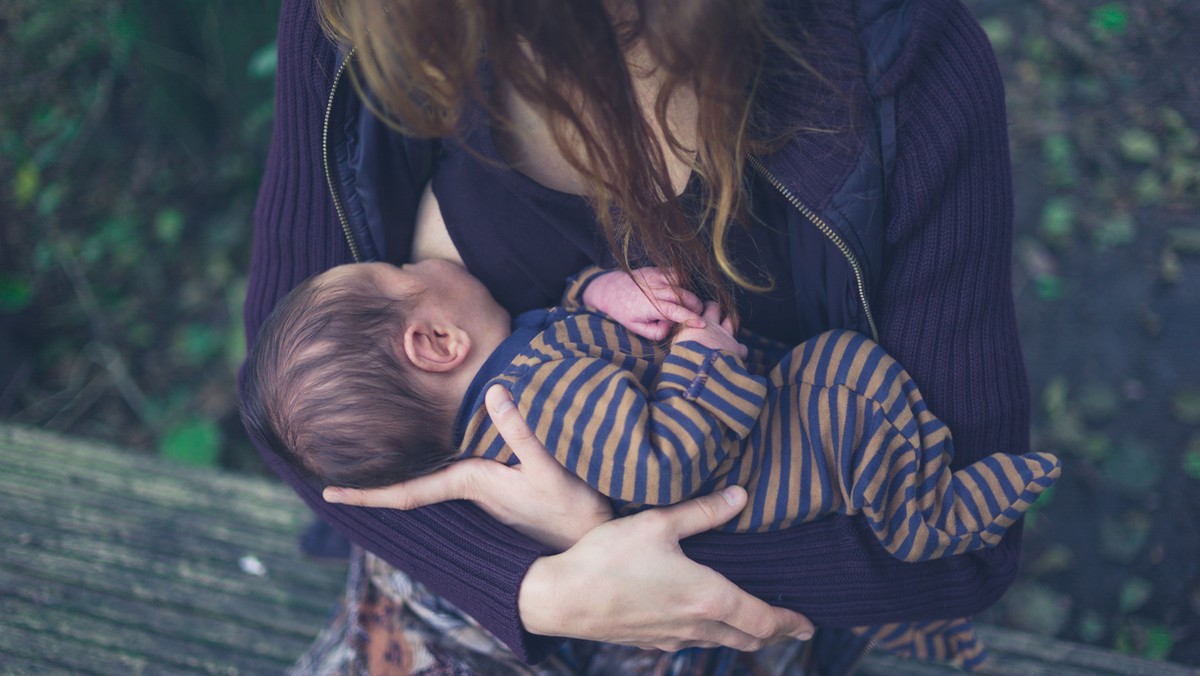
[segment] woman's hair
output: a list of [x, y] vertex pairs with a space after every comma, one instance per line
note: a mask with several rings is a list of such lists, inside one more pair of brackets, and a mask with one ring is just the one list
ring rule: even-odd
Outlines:
[[247, 359], [241, 413], [250, 434], [284, 458], [317, 475], [329, 485], [362, 488], [389, 485], [433, 471], [453, 460], [450, 432], [454, 414], [411, 377], [415, 370], [395, 346], [395, 338], [404, 334], [406, 310], [412, 299], [390, 298], [376, 283], [373, 274], [345, 274], [331, 280], [312, 277], [283, 298], [263, 324]]
[[[762, 289], [737, 269], [728, 252], [727, 234], [732, 222], [747, 223], [748, 201], [743, 176], [746, 155], [773, 148], [790, 129], [767, 130], [770, 122], [756, 115], [757, 91], [769, 66], [779, 70], [809, 69], [796, 48], [774, 32], [762, 0], [317, 0], [326, 29], [334, 39], [356, 51], [356, 67], [350, 70], [361, 93], [360, 77], [373, 96], [362, 98], [380, 117], [411, 135], [453, 136], [470, 104], [483, 106], [495, 122], [506, 123], [503, 114], [482, 89], [482, 64], [535, 107], [547, 112], [558, 148], [583, 178], [617, 260], [627, 268], [648, 263], [681, 271], [685, 279], [732, 310], [729, 279], [746, 288]], [[667, 123], [668, 105], [674, 95], [691, 88], [698, 104], [694, 170], [702, 179], [700, 226], [689, 218], [675, 196], [664, 153], [689, 153]], [[655, 123], [664, 131], [667, 148], [661, 148], [639, 105], [625, 57], [634, 45], [642, 47], [657, 66], [661, 87], [654, 105]]]

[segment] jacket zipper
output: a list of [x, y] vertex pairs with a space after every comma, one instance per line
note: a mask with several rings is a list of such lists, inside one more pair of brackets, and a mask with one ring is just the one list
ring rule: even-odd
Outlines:
[[749, 155], [748, 159], [752, 167], [770, 183], [810, 222], [838, 248], [847, 260], [855, 276], [859, 298], [862, 306], [874, 341], [879, 342], [879, 336], [865, 290], [865, 280], [860, 263], [843, 239], [823, 220], [767, 169], [765, 165], [754, 155]]
[[360, 251], [351, 229], [333, 174], [333, 166], [330, 160], [329, 145], [329, 138], [330, 124], [336, 93], [342, 77], [354, 54], [354, 48], [349, 53], [339, 67], [335, 74], [325, 112], [322, 136], [322, 152], [324, 168], [328, 186], [344, 235], [355, 263], [363, 261]]
[[854, 676], [857, 672], [862, 662], [870, 652], [874, 649], [878, 642], [878, 637], [872, 638], [846, 670], [844, 676]]

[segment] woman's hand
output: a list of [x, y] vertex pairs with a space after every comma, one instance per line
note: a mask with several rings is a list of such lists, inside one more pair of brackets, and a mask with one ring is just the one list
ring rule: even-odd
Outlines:
[[679, 286], [676, 275], [655, 267], [646, 267], [627, 273], [618, 269], [593, 279], [585, 288], [582, 300], [585, 305], [607, 314], [629, 331], [650, 340], [664, 340], [674, 326], [692, 320], [698, 320], [704, 304], [697, 296]]
[[747, 498], [744, 489], [736, 487], [672, 506], [612, 521], [609, 501], [562, 467], [533, 435], [503, 387], [493, 386], [484, 398], [491, 416], [503, 438], [523, 462], [514, 468], [488, 460], [464, 460], [434, 474], [390, 487], [366, 490], [327, 488], [324, 495], [328, 501], [365, 506], [409, 509], [450, 499], [471, 499], [499, 520], [540, 541], [567, 549], [563, 554], [537, 559], [527, 572], [519, 593], [519, 614], [528, 632], [578, 638], [673, 651], [691, 646], [723, 646], [752, 651], [784, 638], [810, 639], [813, 629], [807, 618], [792, 611], [771, 606], [745, 592], [714, 571], [687, 558], [679, 547], [679, 539], [720, 526], [741, 511]]
[[521, 462], [513, 467], [487, 459], [467, 459], [454, 462], [437, 472], [395, 485], [372, 489], [325, 488], [324, 497], [329, 502], [407, 510], [448, 500], [463, 499], [473, 501], [495, 519], [548, 546], [564, 551], [598, 525], [612, 519], [611, 505], [607, 499], [561, 465], [536, 438], [517, 410], [507, 390], [497, 384], [486, 393], [485, 402], [496, 428]]
[[719, 493], [616, 520], [595, 528], [565, 553], [536, 560], [527, 573], [519, 593], [520, 618], [528, 631], [539, 634], [570, 637], [673, 651], [689, 647], [725, 646], [751, 652], [781, 639], [810, 639], [814, 628], [808, 618], [789, 610], [774, 607], [748, 594], [712, 570], [688, 559], [679, 548], [679, 539], [719, 526], [743, 510], [747, 495], [741, 487], [729, 487]]

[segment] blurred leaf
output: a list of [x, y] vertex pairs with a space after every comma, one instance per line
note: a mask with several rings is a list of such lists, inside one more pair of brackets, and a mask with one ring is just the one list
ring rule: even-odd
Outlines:
[[258, 49], [250, 58], [247, 67], [247, 71], [250, 76], [259, 79], [265, 79], [274, 77], [277, 65], [277, 43], [274, 40]]
[[1054, 544], [1047, 548], [1032, 564], [1030, 568], [1035, 575], [1041, 575], [1058, 572], [1070, 569], [1073, 559], [1073, 554], [1070, 548], [1061, 544]]
[[1076, 398], [1081, 411], [1085, 419], [1090, 422], [1103, 422], [1112, 418], [1119, 408], [1119, 399], [1115, 388], [1100, 382], [1091, 382], [1083, 384]]
[[1109, 436], [1103, 433], [1095, 432], [1087, 434], [1079, 449], [1085, 457], [1094, 462], [1101, 462], [1111, 454], [1113, 446], [1113, 442]]
[[210, 466], [216, 463], [222, 441], [222, 436], [219, 428], [213, 420], [196, 418], [185, 422], [172, 428], [160, 442], [159, 451], [162, 456], [188, 464]]
[[1089, 609], [1082, 612], [1079, 622], [1079, 634], [1081, 639], [1088, 643], [1097, 644], [1103, 637], [1105, 630], [1105, 623], [1103, 617], [1094, 610]]
[[183, 362], [196, 367], [206, 362], [222, 348], [222, 339], [211, 325], [196, 323], [191, 323], [182, 328], [173, 347], [173, 353]]
[[1161, 152], [1157, 138], [1151, 132], [1138, 128], [1132, 128], [1123, 131], [1118, 135], [1117, 143], [1123, 157], [1132, 162], [1148, 164], [1155, 161]]
[[1164, 125], [1171, 131], [1187, 130], [1187, 124], [1186, 120], [1178, 110], [1170, 107], [1164, 107], [1160, 109], [1160, 117]]
[[1127, 13], [1121, 3], [1115, 2], [1110, 2], [1093, 9], [1091, 15], [1089, 23], [1093, 30], [1102, 34], [1119, 35], [1125, 32], [1128, 21]]
[[1069, 386], [1065, 377], [1059, 376], [1055, 376], [1047, 385], [1043, 391], [1042, 400], [1043, 409], [1047, 415], [1053, 417], [1061, 414], [1065, 412], [1068, 398]]
[[40, 186], [40, 173], [37, 165], [32, 162], [26, 162], [18, 170], [14, 184], [14, 194], [18, 208], [22, 208], [32, 200], [37, 193]]
[[1042, 212], [1040, 230], [1045, 240], [1049, 243], [1061, 247], [1067, 245], [1074, 231], [1075, 213], [1074, 205], [1070, 199], [1060, 197], [1048, 199], [1044, 205]]
[[1170, 230], [1171, 242], [1170, 246], [1177, 252], [1182, 255], [1200, 255], [1200, 229], [1192, 228], [1174, 228]]
[[1154, 660], [1165, 660], [1169, 655], [1173, 647], [1174, 641], [1171, 633], [1168, 628], [1156, 625], [1149, 628], [1147, 632], [1145, 647], [1142, 653], [1144, 657]]
[[1189, 476], [1200, 481], [1200, 436], [1194, 436], [1183, 456], [1182, 463], [1183, 471]]
[[173, 245], [177, 243], [184, 228], [184, 219], [182, 213], [177, 209], [168, 207], [161, 210], [156, 214], [154, 221], [154, 231], [159, 240], [168, 245]]
[[1123, 624], [1117, 634], [1114, 646], [1119, 652], [1143, 657], [1148, 659], [1163, 660], [1168, 656], [1173, 646], [1174, 640], [1169, 629], [1159, 625], [1147, 625], [1132, 619]]
[[1074, 150], [1071, 140], [1063, 133], [1053, 133], [1046, 136], [1043, 140], [1043, 156], [1049, 171], [1051, 181], [1057, 185], [1068, 186], [1074, 183]]
[[1062, 630], [1068, 618], [1071, 605], [1070, 597], [1055, 592], [1049, 587], [1034, 583], [1018, 583], [1009, 590], [1002, 602], [1003, 609], [1009, 620], [1017, 627], [1042, 636], [1055, 636]]
[[1035, 295], [1040, 299], [1046, 301], [1052, 301], [1059, 300], [1062, 296], [1062, 282], [1060, 278], [1055, 276], [1038, 277], [1034, 281], [1034, 287]]
[[18, 312], [29, 306], [32, 300], [32, 285], [28, 280], [20, 279], [7, 275], [0, 275], [0, 312], [13, 313]]
[[1143, 578], [1135, 576], [1129, 578], [1123, 583], [1118, 596], [1118, 609], [1123, 614], [1129, 614], [1141, 608], [1150, 599], [1153, 589], [1152, 584]]
[[1162, 474], [1162, 464], [1158, 453], [1143, 440], [1130, 437], [1123, 440], [1117, 447], [1109, 458], [1105, 460], [1102, 466], [1102, 473], [1114, 487], [1127, 494], [1135, 496], [1143, 495], [1157, 484]]
[[1161, 199], [1164, 192], [1164, 186], [1158, 174], [1150, 168], [1140, 173], [1134, 184], [1134, 193], [1140, 204], [1152, 204], [1157, 202]]
[[44, 216], [48, 216], [57, 211], [59, 206], [63, 199], [66, 191], [62, 184], [55, 182], [42, 189], [37, 200], [36, 209], [39, 215]]
[[1171, 248], [1165, 248], [1160, 256], [1159, 277], [1165, 283], [1174, 285], [1179, 283], [1183, 272], [1181, 260], [1175, 250]]
[[1184, 423], [1190, 425], [1200, 425], [1200, 391], [1196, 390], [1183, 390], [1173, 395], [1171, 400], [1172, 406], [1172, 412], [1175, 418]]
[[1108, 559], [1125, 564], [1132, 562], [1143, 549], [1148, 539], [1152, 525], [1151, 519], [1144, 512], [1132, 511], [1118, 517], [1107, 516], [1102, 520], [1100, 530], [1100, 540], [1101, 550]]
[[1128, 244], [1134, 241], [1136, 234], [1136, 228], [1132, 215], [1118, 210], [1102, 221], [1100, 225], [1093, 233], [1093, 240], [1099, 248], [1104, 249]]

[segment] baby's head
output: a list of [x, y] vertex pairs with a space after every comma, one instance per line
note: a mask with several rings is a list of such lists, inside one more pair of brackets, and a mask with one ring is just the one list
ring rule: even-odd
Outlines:
[[330, 486], [365, 487], [388, 485], [433, 471], [453, 459], [452, 427], [462, 396], [482, 361], [508, 333], [509, 317], [484, 288], [459, 265], [443, 261], [428, 261], [400, 268], [380, 263], [344, 265], [305, 281], [285, 297], [266, 320], [247, 360], [242, 414], [251, 433], [282, 456], [314, 472]]

